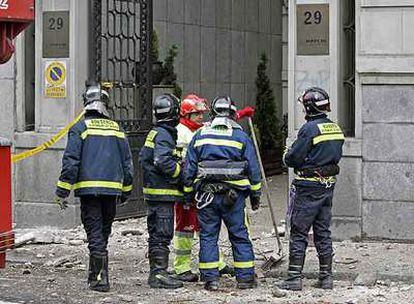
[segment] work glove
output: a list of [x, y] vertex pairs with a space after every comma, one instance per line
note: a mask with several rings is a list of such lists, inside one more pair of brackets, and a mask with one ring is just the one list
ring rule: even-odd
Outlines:
[[193, 204], [195, 202], [191, 201], [184, 201], [183, 203], [183, 207], [185, 210], [189, 210]]
[[253, 211], [258, 210], [260, 206], [260, 197], [256, 196], [252, 197], [250, 197], [251, 207]]
[[195, 198], [195, 192], [190, 192], [192, 193], [185, 193], [184, 196], [183, 206], [185, 209], [189, 209], [193, 204], [194, 206]]
[[245, 117], [250, 117], [251, 119], [254, 115], [255, 111], [256, 110], [252, 107], [249, 106], [237, 111], [236, 114], [236, 120], [240, 120]]
[[65, 198], [57, 197], [55, 199], [55, 203], [59, 206], [61, 210], [64, 210], [68, 208], [68, 202]]

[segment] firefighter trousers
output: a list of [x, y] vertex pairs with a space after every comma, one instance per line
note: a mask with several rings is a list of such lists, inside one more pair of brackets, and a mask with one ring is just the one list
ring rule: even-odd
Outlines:
[[[177, 202], [175, 205], [175, 216], [174, 247], [175, 256], [174, 257], [174, 270], [176, 274], [181, 274], [191, 270], [191, 255], [194, 242], [196, 236], [199, 231], [199, 224], [197, 216], [198, 211], [196, 207], [192, 206], [186, 207], [183, 203]], [[222, 252], [220, 253], [219, 260], [219, 271], [226, 267], [226, 263], [224, 261]]]
[[81, 220], [87, 235], [88, 247], [91, 255], [100, 256], [104, 256], [108, 254], [107, 247], [109, 237], [111, 233], [112, 227], [116, 212], [116, 206], [117, 196], [108, 196], [102, 195], [100, 196], [84, 196], [80, 197], [81, 205]]
[[148, 251], [151, 271], [157, 272], [162, 270], [166, 271], [168, 267], [169, 247], [173, 238], [174, 226], [174, 203], [169, 201], [161, 201], [147, 200], [148, 204], [147, 227], [149, 236], [148, 239]]
[[292, 204], [290, 231], [290, 242], [289, 249], [291, 257], [300, 258], [304, 257], [308, 243], [308, 234], [312, 226], [313, 229], [315, 246], [319, 257], [332, 256], [333, 251], [332, 246], [331, 232], [330, 227], [332, 215], [332, 202], [334, 190], [334, 186], [327, 188], [317, 184], [315, 187], [295, 185], [296, 191]]
[[246, 194], [242, 192], [238, 192], [237, 199], [232, 207], [225, 206], [224, 201], [225, 194], [216, 194], [211, 204], [197, 212], [200, 225], [200, 241], [199, 264], [202, 281], [211, 281], [218, 280], [219, 276], [219, 254], [218, 241], [221, 225], [221, 221], [223, 220], [227, 228], [230, 242], [232, 246], [235, 273], [237, 281], [254, 280], [254, 255], [252, 243], [249, 236], [247, 216], [245, 212], [245, 202]]

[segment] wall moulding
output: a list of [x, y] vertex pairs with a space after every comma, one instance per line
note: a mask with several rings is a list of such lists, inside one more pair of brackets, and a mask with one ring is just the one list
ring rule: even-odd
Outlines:
[[414, 2], [411, 0], [395, 0], [391, 1], [387, 0], [361, 0], [361, 7], [364, 8], [368, 8], [373, 7], [371, 8], [380, 7], [414, 7]]

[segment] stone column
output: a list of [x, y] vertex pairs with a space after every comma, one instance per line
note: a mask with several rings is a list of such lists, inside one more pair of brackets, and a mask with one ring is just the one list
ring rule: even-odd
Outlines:
[[[342, 28], [340, 0], [290, 0], [289, 5], [288, 72], [288, 95], [289, 133], [288, 144], [292, 143], [295, 139], [298, 131], [304, 122], [304, 114], [301, 105], [296, 101], [299, 95], [307, 88], [313, 86], [321, 87], [328, 91], [332, 104], [332, 111], [328, 116], [334, 121], [338, 121], [339, 115], [340, 92], [342, 84], [342, 77], [340, 73], [340, 40]], [[340, 164], [341, 170], [336, 187], [333, 211], [333, 238], [340, 239], [361, 236], [361, 155], [360, 140], [347, 137], [344, 149], [344, 157]], [[329, 20], [329, 44], [328, 49], [323, 47], [323, 42], [315, 42], [321, 45], [320, 50], [313, 49], [312, 42], [303, 47], [303, 40], [298, 39], [298, 30], [306, 32], [306, 24], [298, 24], [298, 20], [303, 23], [322, 24], [327, 16]], [[325, 15], [322, 9], [322, 15], [315, 14], [316, 10], [321, 10], [321, 7], [308, 7], [308, 10], [299, 10], [297, 5], [310, 5], [329, 4], [329, 16]], [[325, 35], [309, 35], [309, 39], [318, 39]], [[290, 170], [289, 178], [293, 179], [293, 172]], [[298, 11], [302, 14], [298, 17]]]
[[[72, 120], [82, 109], [81, 95], [87, 75], [88, 60], [87, 55], [87, 35], [88, 31], [87, 24], [87, 1], [47, 0], [37, 0], [36, 4], [35, 37], [36, 83], [35, 106], [35, 132], [19, 132], [15, 134], [16, 145], [16, 153], [22, 152], [37, 146], [49, 139]], [[17, 227], [56, 226], [63, 228], [73, 227], [80, 222], [79, 207], [71, 195], [70, 206], [63, 214], [54, 203], [54, 193], [61, 166], [61, 159], [66, 143], [66, 138], [60, 141], [51, 148], [32, 157], [23, 160], [14, 166], [15, 174], [15, 220]], [[43, 42], [44, 26], [61, 27], [60, 21], [42, 20], [46, 12], [69, 12], [69, 55], [57, 58], [44, 58]], [[57, 62], [66, 65], [66, 96], [62, 98], [53, 98], [46, 91], [47, 67], [51, 62]], [[18, 62], [18, 66], [25, 63]]]

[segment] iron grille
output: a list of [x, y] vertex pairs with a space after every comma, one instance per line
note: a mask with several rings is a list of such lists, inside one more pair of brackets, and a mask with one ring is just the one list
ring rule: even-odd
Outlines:
[[350, 0], [345, 2], [347, 6], [344, 11], [347, 12], [343, 28], [345, 35], [345, 54], [344, 52], [345, 59], [345, 63], [344, 67], [345, 71], [345, 76], [343, 81], [344, 89], [344, 99], [347, 103], [346, 114], [346, 119], [345, 123], [344, 130], [346, 136], [355, 136], [355, 0]]
[[111, 115], [126, 131], [133, 155], [135, 169], [134, 190], [132, 197], [127, 204], [119, 207], [117, 211], [117, 218], [144, 215], [146, 210], [142, 197], [142, 180], [138, 162], [138, 155], [146, 136], [152, 124], [151, 110], [152, 104], [152, 65], [149, 54], [150, 42], [152, 30], [152, 0], [90, 0], [90, 58], [89, 79], [112, 85], [110, 92], [111, 98], [109, 109]]

